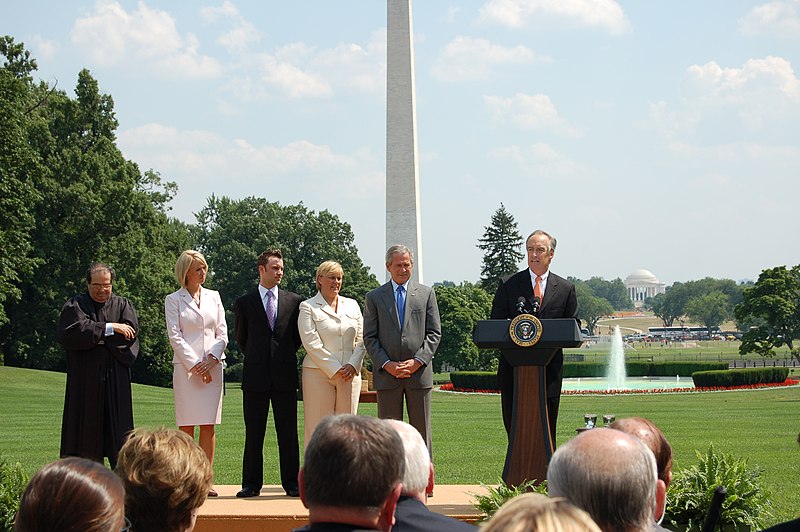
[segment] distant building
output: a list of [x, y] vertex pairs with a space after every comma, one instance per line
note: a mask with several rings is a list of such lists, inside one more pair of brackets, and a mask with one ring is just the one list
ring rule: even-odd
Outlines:
[[650, 271], [644, 269], [634, 270], [625, 280], [624, 284], [635, 307], [640, 308], [644, 303], [645, 299], [665, 292], [666, 285], [660, 282], [656, 276]]

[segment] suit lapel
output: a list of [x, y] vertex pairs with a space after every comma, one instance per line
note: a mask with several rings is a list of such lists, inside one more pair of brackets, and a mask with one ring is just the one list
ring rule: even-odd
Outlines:
[[[179, 293], [180, 293], [181, 298], [185, 305], [196, 313], [200, 315], [200, 310], [196, 304], [194, 304], [194, 301], [191, 295], [185, 287], [182, 287]], [[201, 303], [202, 305], [203, 296], [202, 287], [201, 290]]]
[[[252, 303], [256, 308], [255, 311], [260, 318], [263, 322], [264, 326], [268, 329], [270, 329], [265, 307], [258, 288], [256, 288], [254, 292], [251, 293]], [[276, 321], [277, 324], [277, 318]]]
[[[339, 313], [338, 315], [319, 292], [312, 298], [311, 303], [313, 308], [316, 308], [324, 312], [332, 317], [338, 319], [339, 317]], [[341, 310], [342, 301], [340, 297], [339, 304]]]
[[[398, 319], [398, 315], [396, 303], [395, 294], [393, 290], [393, 286], [391, 280], [384, 285], [385, 288], [383, 298], [384, 303], [387, 314], [394, 317], [393, 322], [400, 331], [400, 324]], [[406, 302], [406, 310], [408, 306], [408, 302]]]
[[548, 275], [547, 286], [541, 303], [539, 312], [542, 312], [546, 307], [548, 303], [552, 300], [558, 289], [558, 278], [551, 271]]

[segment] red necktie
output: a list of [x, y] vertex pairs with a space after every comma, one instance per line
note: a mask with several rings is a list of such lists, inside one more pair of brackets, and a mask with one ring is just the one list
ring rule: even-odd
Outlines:
[[535, 281], [534, 292], [534, 296], [539, 299], [540, 303], [541, 301], [543, 296], [541, 287], [542, 277], [538, 275], [537, 274]]

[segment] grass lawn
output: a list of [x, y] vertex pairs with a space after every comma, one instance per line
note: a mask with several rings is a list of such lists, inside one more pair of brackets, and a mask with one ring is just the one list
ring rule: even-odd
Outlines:
[[[752, 391], [670, 395], [610, 396], [566, 396], [562, 398], [557, 441], [562, 443], [573, 436], [576, 428], [582, 425], [584, 412], [613, 413], [619, 418], [634, 415], [650, 418], [665, 432], [675, 451], [675, 469], [696, 463], [695, 450], [705, 451], [711, 441], [719, 451], [749, 458], [750, 465], [764, 468], [763, 481], [770, 491], [776, 510], [775, 523], [800, 516], [800, 490], [796, 487], [800, 476], [800, 446], [797, 441], [800, 430], [800, 388], [781, 388]], [[435, 392], [433, 396], [433, 440], [438, 484], [495, 484], [501, 475], [507, 443], [501, 420], [499, 395], [466, 395]], [[58, 457], [65, 374], [0, 366], [0, 455], [12, 462], [21, 462], [31, 474], [40, 466]], [[215, 481], [220, 484], [239, 484], [244, 433], [241, 411], [241, 393], [237, 385], [229, 385], [223, 408], [223, 423], [218, 427]], [[134, 384], [134, 415], [137, 426], [174, 426], [172, 390]], [[270, 419], [265, 448], [265, 483], [279, 484], [275, 438]], [[360, 405], [360, 414], [376, 415], [376, 405]], [[302, 407], [299, 403], [300, 437], [302, 442]]]

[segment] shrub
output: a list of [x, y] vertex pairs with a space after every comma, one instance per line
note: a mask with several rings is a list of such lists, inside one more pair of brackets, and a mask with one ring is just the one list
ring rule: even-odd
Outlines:
[[471, 493], [474, 497], [475, 502], [474, 507], [485, 515], [482, 520], [490, 519], [502, 505], [512, 498], [530, 491], [542, 494], [547, 495], [546, 485], [547, 481], [545, 480], [537, 484], [537, 480], [527, 481], [515, 487], [510, 487], [501, 479], [497, 488], [490, 487], [483, 484], [481, 485], [489, 491], [487, 495]]
[[722, 505], [720, 516], [720, 524], [736, 527], [743, 525], [751, 527], [755, 530], [762, 530], [765, 518], [771, 516], [771, 504], [768, 498], [768, 494], [761, 484], [761, 469], [748, 467], [747, 460], [734, 457], [730, 454], [716, 453], [712, 443], [704, 456], [697, 450], [698, 464], [678, 471], [670, 484], [667, 498], [668, 504], [665, 518], [674, 525], [688, 525], [688, 530], [699, 530], [711, 502], [714, 491], [719, 486], [724, 486], [727, 491], [727, 496]]
[[497, 378], [495, 372], [477, 371], [465, 371], [463, 372], [451, 372], [450, 377], [454, 387], [462, 389], [485, 390], [499, 390], [496, 382]]
[[692, 374], [693, 381], [696, 387], [739, 386], [766, 383], [782, 383], [787, 379], [789, 372], [788, 368], [769, 367], [765, 368], [755, 368], [737, 369], [718, 371], [699, 371]]
[[22, 495], [29, 480], [20, 463], [9, 464], [5, 459], [0, 459], [0, 530], [9, 532], [12, 530], [15, 517], [18, 510]]

